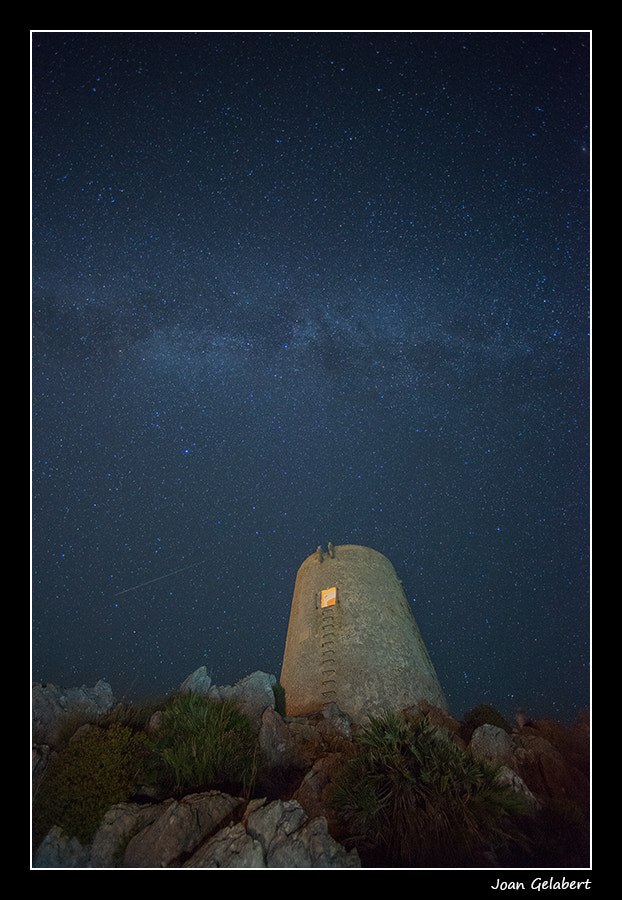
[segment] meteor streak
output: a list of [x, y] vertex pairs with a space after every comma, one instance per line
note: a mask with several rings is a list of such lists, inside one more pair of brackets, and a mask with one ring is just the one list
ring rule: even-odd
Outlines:
[[172, 576], [198, 565], [206, 561], [197, 562], [175, 570], [158, 577], [143, 582], [123, 590], [113, 595], [116, 597], [121, 595], [138, 589], [145, 586]]

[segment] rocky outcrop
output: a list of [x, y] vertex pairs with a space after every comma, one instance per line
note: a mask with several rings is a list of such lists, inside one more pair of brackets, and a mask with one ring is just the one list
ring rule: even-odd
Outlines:
[[57, 742], [60, 729], [70, 716], [80, 713], [86, 718], [93, 719], [109, 711], [115, 704], [112, 688], [107, 682], [99, 680], [92, 689], [84, 685], [78, 688], [65, 689], [54, 685], [37, 683], [32, 685], [32, 721], [33, 743], [43, 745], [53, 745]]
[[581, 719], [573, 726], [569, 727], [553, 721], [542, 719], [525, 725], [513, 736], [515, 751], [512, 767], [530, 787], [533, 792], [546, 803], [553, 800], [557, 803], [571, 804], [588, 810], [590, 799], [590, 731], [589, 722]]
[[334, 704], [330, 704], [324, 710], [307, 716], [293, 717], [286, 716], [282, 717], [273, 709], [267, 708], [262, 714], [259, 733], [259, 744], [263, 759], [269, 766], [284, 768], [292, 767], [304, 770], [313, 765], [318, 758], [329, 753], [346, 751], [352, 747], [352, 727], [350, 718]]
[[216, 867], [293, 868], [350, 868], [361, 867], [356, 850], [347, 852], [328, 832], [326, 819], [320, 816], [309, 818], [301, 805], [295, 800], [277, 800], [267, 804], [262, 800], [250, 803], [242, 822], [230, 826], [209, 839], [199, 851], [184, 865], [188, 868]]
[[259, 671], [255, 671], [232, 686], [228, 685], [220, 686], [213, 685], [204, 665], [191, 674], [183, 683], [180, 688], [180, 692], [191, 691], [215, 700], [231, 699], [237, 701], [242, 709], [257, 725], [265, 709], [270, 708], [275, 709], [275, 698], [273, 688], [276, 684], [276, 676]]
[[213, 682], [210, 677], [205, 666], [202, 666], [189, 675], [182, 684], [179, 689], [179, 693], [194, 692], [206, 696]]
[[55, 751], [51, 749], [49, 745], [43, 744], [41, 745], [33, 745], [32, 750], [32, 786], [33, 796], [35, 795], [40, 782], [46, 768], [50, 761], [57, 755]]
[[184, 867], [189, 868], [266, 868], [266, 864], [263, 849], [260, 843], [247, 833], [243, 825], [239, 823], [226, 827], [205, 844]]
[[349, 852], [329, 834], [326, 819], [321, 816], [310, 818], [297, 800], [277, 801], [254, 800], [247, 804], [241, 799], [216, 791], [185, 796], [180, 802], [170, 799], [160, 804], [118, 804], [107, 813], [90, 847], [84, 847], [74, 838], [67, 838], [58, 827], [52, 828], [37, 851], [34, 862], [34, 868], [341, 868], [361, 867], [356, 849]]
[[589, 719], [581, 715], [575, 725], [569, 727], [550, 720], [529, 721], [510, 734], [497, 726], [486, 724], [480, 726], [473, 732], [468, 748], [475, 758], [501, 767], [500, 780], [510, 784], [525, 797], [532, 811], [536, 811], [552, 803], [557, 807], [575, 808], [575, 816], [588, 818], [590, 797], [590, 736]]
[[504, 729], [491, 724], [484, 724], [475, 729], [470, 741], [469, 748], [473, 756], [481, 762], [489, 762], [499, 765], [511, 765], [513, 760], [516, 747], [512, 738]]
[[156, 818], [129, 841], [123, 859], [123, 866], [133, 868], [164, 868], [169, 867], [193, 852], [205, 836], [210, 833], [240, 805], [241, 800], [216, 791], [212, 791], [205, 793], [191, 794], [178, 801], [172, 799], [161, 804]]
[[53, 826], [35, 853], [33, 861], [33, 868], [84, 868], [89, 866], [90, 854], [90, 849], [84, 846], [74, 837], [67, 837], [59, 826]]
[[[348, 868], [361, 866], [357, 853], [345, 849], [347, 834], [332, 804], [333, 789], [346, 761], [357, 751], [354, 739], [360, 727], [334, 704], [310, 716], [281, 716], [275, 707], [274, 677], [258, 671], [232, 686], [214, 687], [204, 666], [186, 679], [179, 691], [192, 691], [214, 699], [235, 699], [257, 725], [260, 767], [255, 790], [271, 799], [245, 799], [215, 790], [166, 799], [141, 793], [140, 802], [119, 803], [107, 811], [89, 848], [53, 827], [38, 848], [33, 865], [37, 868]], [[562, 805], [589, 823], [589, 718], [582, 717], [573, 727], [547, 720], [527, 721], [512, 733], [487, 723], [467, 734], [447, 712], [428, 705], [424, 708], [412, 707], [404, 712], [409, 717], [427, 716], [428, 720], [477, 759], [499, 767], [498, 779], [523, 796], [533, 813]], [[33, 732], [49, 740], [33, 747], [33, 796], [48, 762], [55, 757], [58, 728], [78, 709], [96, 718], [113, 706], [112, 691], [104, 681], [93, 687], [65, 691], [48, 684], [33, 686]]]

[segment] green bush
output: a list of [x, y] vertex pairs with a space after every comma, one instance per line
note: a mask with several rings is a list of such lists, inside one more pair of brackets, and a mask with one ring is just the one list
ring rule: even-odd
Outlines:
[[336, 785], [333, 800], [349, 827], [350, 833], [362, 853], [383, 864], [409, 866], [450, 866], [482, 864], [482, 854], [491, 851], [500, 852], [520, 838], [520, 832], [512, 826], [510, 814], [527, 814], [526, 806], [512, 788], [497, 783], [498, 769], [478, 762], [425, 719], [415, 723], [396, 713], [388, 712], [372, 719], [358, 739], [359, 753], [347, 763]]
[[135, 791], [140, 770], [146, 752], [146, 735], [134, 733], [131, 729], [118, 725], [107, 728], [91, 725], [85, 732], [74, 737], [46, 769], [37, 794], [33, 800], [33, 841], [35, 848], [53, 825], [58, 825], [71, 837], [75, 837], [83, 844], [90, 843], [105, 813], [112, 805], [127, 800]]
[[257, 733], [251, 721], [234, 701], [213, 701], [191, 692], [175, 696], [163, 710], [157, 736], [152, 743], [152, 750], [160, 766], [158, 779], [161, 785], [180, 793], [217, 784], [232, 784], [248, 789], [254, 779], [257, 753]]

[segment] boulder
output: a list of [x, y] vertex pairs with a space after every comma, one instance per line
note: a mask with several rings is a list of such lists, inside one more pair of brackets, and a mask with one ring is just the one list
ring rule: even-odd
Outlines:
[[276, 800], [266, 805], [262, 805], [257, 809], [253, 810], [246, 820], [246, 831], [261, 843], [265, 854], [269, 856], [277, 844], [281, 843], [307, 819], [306, 815], [303, 809], [297, 801], [289, 800]]
[[188, 868], [265, 868], [264, 856], [261, 844], [247, 833], [243, 825], [239, 823], [224, 828], [202, 846], [183, 867]]
[[273, 687], [276, 683], [275, 676], [257, 670], [232, 686], [212, 686], [206, 695], [212, 699], [219, 700], [232, 699], [237, 701], [244, 712], [259, 726], [261, 721], [261, 716], [266, 708], [275, 708], [275, 699]]
[[296, 759], [289, 730], [279, 713], [271, 707], [267, 707], [262, 714], [258, 738], [259, 746], [263, 762], [270, 768], [287, 768], [296, 764]]
[[89, 866], [93, 868], [114, 868], [122, 864], [126, 846], [132, 837], [152, 823], [159, 816], [159, 806], [151, 804], [120, 803], [113, 806], [105, 815], [91, 845]]
[[511, 786], [514, 791], [522, 796], [526, 803], [530, 813], [534, 815], [541, 811], [542, 805], [533, 794], [522, 779], [513, 770], [506, 766], [501, 766], [498, 774], [496, 780], [499, 784]]
[[326, 818], [319, 816], [307, 821], [285, 841], [276, 846], [269, 857], [267, 866], [273, 868], [360, 868], [360, 861], [357, 851], [346, 852], [345, 848], [332, 838], [328, 832]]
[[197, 848], [198, 844], [238, 807], [243, 801], [239, 798], [216, 791], [188, 795], [180, 801], [170, 799], [161, 804], [156, 818], [129, 841], [123, 860], [123, 867], [150, 868], [159, 868], [168, 867], [175, 863], [180, 864]]
[[262, 714], [259, 735], [259, 744], [263, 761], [271, 768], [287, 769], [292, 768], [304, 770], [311, 766], [320, 758], [329, 754], [341, 752], [351, 748], [352, 744], [350, 718], [336, 708], [323, 711], [309, 716], [293, 717], [282, 717], [273, 707], [267, 707]]
[[259, 671], [252, 673], [233, 685], [214, 685], [204, 665], [189, 675], [182, 684], [179, 691], [196, 693], [216, 701], [223, 700], [236, 700], [244, 712], [259, 726], [263, 712], [268, 708], [275, 709], [275, 699], [273, 687], [276, 683], [276, 676]]
[[276, 800], [253, 811], [247, 818], [246, 831], [262, 846], [266, 868], [339, 868], [360, 867], [360, 861], [356, 851], [347, 852], [328, 832], [326, 819], [320, 816], [310, 819], [300, 804], [294, 800]]
[[514, 756], [515, 746], [513, 739], [506, 731], [496, 725], [484, 724], [474, 730], [469, 744], [469, 748], [473, 756], [481, 762], [487, 762], [496, 765], [511, 765]]
[[337, 833], [341, 826], [332, 802], [335, 780], [341, 772], [348, 755], [340, 752], [335, 752], [319, 758], [305, 775], [300, 785], [294, 793], [292, 798], [300, 803], [310, 817], [322, 816], [326, 819], [332, 834]]
[[[581, 771], [588, 777], [590, 773], [590, 733], [589, 720], [585, 714], [579, 716], [576, 724], [568, 726], [552, 720], [543, 719], [537, 720], [530, 729], [526, 728], [524, 731], [536, 732], [544, 739], [559, 753], [568, 767]], [[586, 711], [588, 717], [590, 711]]]
[[51, 684], [32, 684], [32, 730], [34, 743], [54, 745], [58, 739], [59, 730], [65, 720], [72, 714], [82, 712], [86, 717], [95, 718], [109, 711], [115, 703], [111, 687], [107, 682], [99, 680], [92, 689], [84, 685], [79, 688], [64, 689]]
[[590, 801], [589, 752], [589, 733], [581, 726], [568, 727], [542, 719], [520, 729], [514, 736], [516, 747], [516, 770], [539, 799], [548, 802], [553, 799], [574, 804], [587, 816]]
[[322, 711], [316, 722], [316, 727], [324, 748], [328, 752], [335, 752], [343, 749], [345, 745], [350, 743], [352, 736], [352, 721], [349, 715], [341, 710], [336, 703], [329, 703]]
[[442, 733], [446, 733], [448, 737], [462, 749], [466, 749], [466, 744], [460, 734], [461, 728], [461, 723], [450, 715], [447, 711], [435, 706], [425, 699], [421, 699], [414, 704], [404, 709], [403, 713], [408, 719], [417, 721], [425, 717], [431, 725], [436, 728]]
[[203, 695], [207, 695], [212, 683], [211, 677], [208, 675], [206, 666], [202, 666], [189, 675], [182, 684], [179, 690], [180, 693], [192, 692]]
[[74, 837], [67, 836], [59, 826], [53, 826], [37, 849], [33, 861], [33, 868], [83, 868], [88, 867], [90, 856], [90, 849], [84, 846]]
[[348, 751], [352, 745], [351, 718], [334, 704], [330, 704], [326, 709], [310, 715], [293, 717], [285, 716], [283, 720], [287, 726], [290, 738], [289, 749], [293, 765], [301, 769], [309, 768], [321, 757], [331, 753]]

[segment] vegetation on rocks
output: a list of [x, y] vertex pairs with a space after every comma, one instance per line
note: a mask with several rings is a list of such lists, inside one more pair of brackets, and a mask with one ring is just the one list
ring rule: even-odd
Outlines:
[[[285, 819], [298, 802], [313, 823], [292, 837], [292, 854], [303, 833], [311, 840], [319, 816], [335, 839], [356, 850], [364, 866], [435, 867], [585, 865], [589, 857], [589, 719], [569, 728], [547, 719], [529, 723], [512, 732], [492, 706], [475, 707], [459, 722], [432, 708], [388, 711], [356, 727], [338, 709], [303, 717], [286, 717], [282, 688], [254, 678], [251, 693], [246, 683], [240, 697], [219, 699], [189, 690], [139, 705], [121, 702], [100, 714], [80, 705], [68, 711], [61, 707], [57, 719], [48, 721], [46, 733], [55, 740], [33, 742], [33, 851], [41, 845], [42, 860], [66, 859], [74, 866], [74, 849], [61, 843], [77, 837], [87, 858], [93, 844], [94, 860], [121, 827], [139, 828], [172, 829], [178, 837], [197, 828], [196, 810], [218, 805], [224, 796], [252, 812], [280, 803]], [[242, 835], [249, 854], [238, 857], [227, 826], [221, 837], [228, 865], [255, 865], [256, 837], [251, 828]], [[351, 865], [350, 856], [320, 864], [317, 848], [311, 865]], [[260, 864], [273, 864], [265, 846]], [[334, 845], [323, 837], [317, 846], [329, 850]]]
[[82, 727], [70, 738], [68, 724], [60, 751], [48, 765], [33, 801], [33, 846], [37, 846], [53, 824], [60, 826], [67, 835], [87, 844], [91, 841], [106, 811], [115, 804], [128, 800], [142, 788], [151, 787], [158, 793], [173, 793], [180, 796], [191, 791], [223, 785], [248, 792], [256, 773], [257, 732], [250, 720], [234, 701], [212, 701], [193, 693], [184, 693], [160, 703], [160, 717], [155, 733], [150, 733], [150, 718], [154, 711], [153, 705], [141, 709], [121, 705], [112, 713], [100, 718], [97, 724], [84, 724], [82, 718], [73, 719], [73, 725]]
[[68, 742], [65, 748], [49, 763], [39, 789], [33, 800], [33, 842], [35, 847], [52, 825], [59, 825], [70, 837], [75, 837], [83, 844], [87, 844], [93, 837], [106, 811], [114, 804], [127, 800], [136, 790], [138, 776], [145, 757], [147, 740], [146, 735], [134, 732], [129, 728], [116, 724], [108, 728], [90, 725]]
[[485, 853], [503, 853], [505, 848], [522, 838], [511, 817], [528, 814], [525, 804], [512, 788], [498, 782], [498, 768], [478, 762], [425, 719], [413, 721], [398, 713], [387, 712], [371, 720], [358, 738], [358, 753], [345, 766], [334, 793], [334, 801], [344, 818], [359, 850], [381, 864], [410, 866], [469, 865], [485, 860]]
[[176, 695], [164, 708], [155, 739], [151, 742], [152, 762], [156, 764], [157, 779], [162, 786], [181, 794], [207, 786], [228, 785], [248, 791], [256, 775], [257, 751], [257, 733], [251, 721], [233, 700], [213, 701], [192, 692]]

